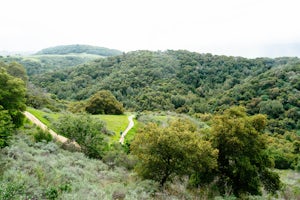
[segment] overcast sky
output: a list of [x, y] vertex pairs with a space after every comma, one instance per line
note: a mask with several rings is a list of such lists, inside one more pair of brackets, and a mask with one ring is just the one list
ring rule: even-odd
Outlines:
[[[155, 50], [178, 49], [185, 49], [202, 53], [208, 53], [250, 57], [267, 56], [273, 56], [277, 53], [293, 56], [294, 52], [290, 45], [296, 49], [300, 47], [294, 44], [300, 44], [300, 0], [294, 0], [3, 0], [1, 4], [0, 21], [0, 50], [15, 51], [36, 51], [47, 47], [70, 44], [86, 44], [118, 49], [126, 52], [141, 49]], [[280, 51], [276, 48], [281, 47]]]

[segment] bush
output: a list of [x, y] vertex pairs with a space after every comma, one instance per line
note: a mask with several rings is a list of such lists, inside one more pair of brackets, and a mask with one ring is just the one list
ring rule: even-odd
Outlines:
[[49, 132], [50, 131], [44, 130], [42, 130], [42, 129], [38, 127], [36, 131], [33, 136], [34, 136], [34, 138], [36, 142], [40, 142], [44, 141], [48, 142], [52, 141], [53, 137], [52, 136]]
[[[102, 158], [105, 147], [106, 148], [107, 144], [104, 133], [107, 132], [103, 122], [94, 118], [90, 115], [85, 114], [79, 115], [70, 114], [66, 114], [61, 117], [58, 120], [54, 125], [56, 127], [58, 132], [62, 134], [71, 140], [75, 140], [81, 147], [81, 149], [88, 157], [95, 158]], [[68, 145], [66, 144], [67, 149]]]

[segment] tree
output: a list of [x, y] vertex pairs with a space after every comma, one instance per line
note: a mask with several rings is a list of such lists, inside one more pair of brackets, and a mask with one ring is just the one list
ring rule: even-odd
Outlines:
[[88, 101], [86, 106], [86, 110], [88, 113], [95, 114], [123, 114], [124, 110], [122, 103], [121, 103], [115, 98], [111, 92], [106, 90], [102, 90], [93, 95]]
[[27, 76], [25, 68], [20, 64], [16, 62], [13, 62], [11, 63], [5, 67], [8, 73], [9, 74], [15, 77], [17, 77], [21, 79], [26, 83], [28, 80], [28, 76]]
[[241, 107], [234, 107], [224, 111], [223, 115], [216, 116], [213, 120], [211, 132], [213, 146], [219, 150], [218, 163], [218, 182], [221, 192], [225, 193], [228, 188], [232, 190], [235, 195], [239, 196], [246, 193], [255, 194], [253, 195], [260, 194], [260, 188], [262, 184], [268, 191], [274, 192], [280, 188], [280, 182], [278, 174], [270, 171], [267, 167], [272, 167], [272, 161], [265, 152], [266, 144], [262, 132], [266, 125], [266, 117], [260, 114], [249, 117], [247, 116], [245, 108]]
[[11, 117], [6, 109], [5, 111], [1, 105], [0, 106], [0, 148], [2, 148], [8, 145], [8, 141], [14, 126], [12, 122]]
[[83, 152], [88, 156], [92, 158], [102, 158], [104, 149], [106, 144], [104, 140], [104, 135], [107, 131], [105, 127], [103, 122], [95, 119], [89, 115], [79, 115], [65, 114], [64, 116], [60, 117], [58, 121], [55, 125], [57, 131], [72, 140], [74, 140], [80, 145]]
[[266, 114], [273, 118], [278, 118], [280, 114], [284, 112], [284, 110], [283, 106], [281, 102], [277, 100], [266, 100], [268, 101], [263, 101], [258, 105], [260, 109], [259, 112], [263, 114]]
[[190, 175], [196, 171], [202, 173], [206, 173], [217, 167], [216, 163], [217, 151], [212, 148], [210, 142], [202, 140], [200, 135], [197, 133], [195, 128], [189, 121], [177, 120], [172, 122], [166, 127], [160, 127], [156, 124], [152, 123], [146, 125], [143, 129], [139, 131], [131, 145], [131, 150], [132, 154], [136, 155], [139, 160], [139, 162], [136, 168], [139, 175], [147, 179], [152, 179], [159, 182], [162, 187], [168, 180], [172, 180], [175, 176]]
[[26, 92], [24, 81], [19, 78], [14, 77], [8, 74], [6, 70], [5, 69], [0, 67], [0, 86], [1, 84], [0, 93], [0, 106], [2, 106], [2, 109], [7, 110], [10, 116], [15, 127], [19, 127], [22, 125], [24, 116], [23, 117], [22, 111], [24, 111], [26, 107], [25, 102], [25, 90]]

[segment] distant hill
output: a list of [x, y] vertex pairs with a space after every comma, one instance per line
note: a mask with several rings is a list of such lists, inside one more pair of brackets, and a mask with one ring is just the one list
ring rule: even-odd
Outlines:
[[82, 54], [82, 53], [98, 55], [103, 56], [113, 56], [120, 55], [123, 53], [122, 52], [118, 50], [101, 47], [86, 45], [81, 45], [78, 44], [74, 45], [64, 45], [53, 47], [47, 48], [40, 51], [35, 54], [40, 55], [45, 54], [49, 55], [48, 54], [54, 55], [53, 54], [57, 55], [76, 54]]
[[[249, 113], [253, 114], [260, 113], [267, 114], [274, 119], [280, 118], [281, 123], [273, 126], [282, 129], [275, 131], [280, 133], [284, 129], [300, 129], [300, 58], [265, 58], [249, 59], [238, 57], [217, 56], [210, 54], [201, 54], [184, 51], [169, 51], [163, 52], [138, 51], [96, 60], [79, 66], [44, 74], [41, 76], [31, 77], [32, 82], [37, 85], [56, 95], [59, 99], [78, 100], [85, 100], [98, 91], [103, 89], [112, 91], [119, 101], [123, 103], [126, 108], [138, 111], [149, 110], [172, 110], [189, 114], [200, 113], [212, 113], [220, 111], [234, 105], [242, 105], [249, 108]], [[279, 111], [274, 111], [276, 107]]]
[[9, 56], [1, 56], [0, 61], [7, 62], [7, 63], [12, 62], [18, 62], [23, 65], [26, 69], [27, 73], [29, 77], [36, 74], [41, 74], [47, 72], [52, 72], [60, 69], [64, 69], [82, 64], [93, 61], [93, 60], [111, 56], [123, 55], [121, 51], [107, 48], [87, 45], [63, 45], [59, 46], [47, 48], [40, 51], [35, 54], [30, 55], [16, 54], [12, 54]]
[[0, 57], [0, 61], [2, 61], [8, 63], [13, 62], [17, 62], [21, 64], [26, 68], [27, 74], [28, 74], [30, 78], [32, 75], [45, 73], [46, 72], [52, 72], [60, 69], [64, 69], [82, 64], [93, 61], [94, 60], [103, 58], [103, 56], [93, 54], [88, 54], [84, 53], [80, 54], [68, 54], [64, 55], [54, 54], [56, 55], [48, 54], [22, 56], [18, 56]]

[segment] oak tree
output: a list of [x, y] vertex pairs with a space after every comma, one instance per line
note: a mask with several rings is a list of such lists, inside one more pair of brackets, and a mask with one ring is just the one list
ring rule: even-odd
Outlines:
[[262, 133], [266, 125], [267, 120], [265, 116], [260, 114], [252, 116], [247, 116], [245, 108], [241, 107], [234, 107], [229, 109], [228, 109], [221, 115], [216, 116], [213, 120], [211, 133], [213, 146], [219, 150], [218, 161], [218, 182], [221, 193], [225, 193], [227, 189], [232, 190], [235, 195], [239, 196], [243, 194], [248, 193], [256, 195], [261, 193], [260, 189], [263, 185], [267, 191], [274, 192], [280, 188], [279, 175], [269, 169], [273, 163], [266, 153], [266, 142]]
[[93, 95], [88, 101], [86, 106], [86, 110], [88, 113], [95, 114], [123, 114], [124, 110], [122, 103], [121, 103], [115, 98], [111, 92], [106, 90], [102, 90]]
[[139, 131], [131, 145], [131, 152], [138, 157], [139, 162], [136, 168], [138, 174], [144, 178], [154, 180], [159, 182], [162, 187], [168, 180], [172, 180], [176, 176], [191, 175], [196, 171], [201, 173], [205, 173], [217, 167], [216, 159], [218, 151], [213, 149], [209, 141], [204, 141], [196, 131], [195, 127], [189, 122], [184, 120], [177, 120], [172, 122], [166, 127], [159, 127], [157, 124], [151, 123], [147, 125]]

